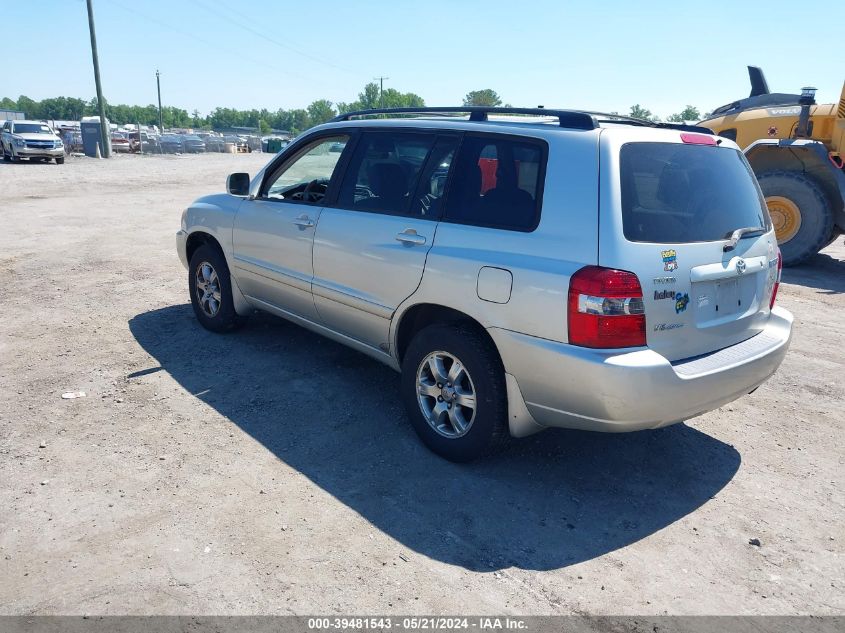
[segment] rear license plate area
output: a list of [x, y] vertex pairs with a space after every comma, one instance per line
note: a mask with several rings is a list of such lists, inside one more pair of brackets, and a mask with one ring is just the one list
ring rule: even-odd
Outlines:
[[722, 281], [715, 283], [715, 302], [714, 311], [717, 316], [723, 316], [737, 313], [743, 309], [738, 280], [734, 280]]

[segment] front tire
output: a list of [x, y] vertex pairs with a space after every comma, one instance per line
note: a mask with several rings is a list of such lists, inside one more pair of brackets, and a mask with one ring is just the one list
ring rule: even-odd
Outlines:
[[829, 202], [823, 191], [813, 179], [800, 172], [786, 171], [772, 171], [759, 174], [758, 180], [766, 201], [774, 226], [783, 258], [783, 263], [788, 266], [799, 264], [820, 251], [833, 237], [833, 211]]
[[55, 160], [55, 161], [57, 165], [61, 165], [64, 164], [65, 160], [65, 158], [63, 157], [57, 157]]
[[418, 332], [411, 342], [403, 358], [401, 383], [402, 399], [414, 430], [429, 449], [448, 460], [455, 462], [467, 462], [481, 457], [509, 439], [507, 424], [507, 400], [503, 366], [495, 349], [488, 339], [473, 326], [461, 324], [434, 324]]
[[208, 330], [219, 333], [228, 332], [242, 325], [244, 319], [235, 312], [229, 271], [225, 258], [217, 247], [204, 243], [192, 255], [189, 266], [189, 289], [193, 310], [200, 324]]

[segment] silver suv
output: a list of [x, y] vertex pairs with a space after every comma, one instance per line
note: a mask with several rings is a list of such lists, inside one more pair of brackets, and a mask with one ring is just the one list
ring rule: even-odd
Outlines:
[[216, 332], [230, 331], [255, 309], [268, 311], [350, 346], [402, 372], [401, 395], [414, 428], [428, 447], [449, 460], [470, 461], [509, 436], [524, 436], [551, 426], [614, 432], [656, 428], [691, 418], [753, 391], [778, 368], [790, 344], [792, 315], [775, 304], [782, 264], [774, 232], [756, 180], [737, 145], [700, 128], [647, 122], [593, 113], [539, 109], [442, 108], [423, 111], [372, 111], [344, 115], [299, 137], [251, 180], [242, 172], [228, 177], [228, 193], [201, 197], [184, 212], [176, 245], [187, 270], [191, 301], [200, 324]]

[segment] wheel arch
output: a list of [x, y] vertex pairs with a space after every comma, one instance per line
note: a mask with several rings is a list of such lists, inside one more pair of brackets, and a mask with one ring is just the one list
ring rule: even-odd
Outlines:
[[540, 431], [544, 428], [536, 422], [528, 410], [525, 401], [515, 377], [507, 372], [501, 352], [489, 332], [478, 319], [464, 312], [440, 304], [430, 303], [419, 303], [407, 307], [395, 320], [394, 354], [400, 366], [409, 344], [415, 334], [425, 327], [439, 323], [452, 323], [469, 324], [487, 340], [502, 365], [506, 386], [506, 399], [508, 411], [508, 426], [510, 434], [514, 437], [524, 437]]
[[458, 324], [468, 324], [482, 333], [501, 360], [501, 355], [497, 347], [484, 326], [474, 317], [459, 310], [439, 304], [431, 303], [419, 303], [407, 307], [398, 318], [396, 323], [394, 340], [395, 344], [395, 355], [400, 364], [400, 366], [409, 345], [415, 334], [429, 325], [453, 323]]
[[216, 248], [225, 256], [225, 252], [219, 241], [210, 233], [204, 230], [195, 230], [189, 234], [186, 240], [186, 257], [189, 262], [198, 248], [204, 244], [208, 244]]
[[247, 316], [253, 312], [253, 308], [240, 290], [236, 276], [233, 272], [232, 268], [232, 264], [225, 250], [219, 240], [210, 232], [204, 229], [196, 229], [187, 235], [185, 248], [187, 261], [190, 262], [193, 255], [197, 249], [206, 244], [211, 246], [218, 250], [228, 266], [233, 302], [236, 313], [241, 316]]
[[841, 231], [845, 231], [845, 172], [836, 168], [829, 160], [827, 148], [821, 142], [804, 140], [796, 141], [780, 141], [776, 139], [756, 141], [745, 150], [746, 156], [756, 176], [771, 171], [788, 171], [799, 172], [813, 179], [819, 186], [830, 203], [834, 213], [834, 225]]

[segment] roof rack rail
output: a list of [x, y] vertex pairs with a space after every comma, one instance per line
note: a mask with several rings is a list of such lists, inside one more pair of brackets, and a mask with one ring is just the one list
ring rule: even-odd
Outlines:
[[708, 134], [713, 134], [713, 131], [703, 126], [680, 123], [649, 121], [651, 120], [612, 113], [595, 112], [591, 111], [586, 113], [593, 115], [598, 120], [604, 119], [622, 124], [633, 125], [638, 125], [658, 128], [701, 133]]
[[599, 126], [591, 113], [574, 110], [563, 110], [540, 108], [499, 107], [475, 106], [449, 106], [447, 107], [418, 107], [384, 108], [354, 111], [341, 114], [333, 119], [332, 122], [348, 121], [353, 118], [383, 114], [469, 114], [469, 121], [487, 121], [490, 114], [512, 114], [542, 116], [558, 118], [560, 127], [584, 130], [593, 130]]

